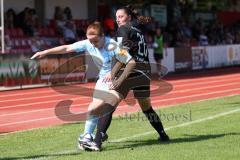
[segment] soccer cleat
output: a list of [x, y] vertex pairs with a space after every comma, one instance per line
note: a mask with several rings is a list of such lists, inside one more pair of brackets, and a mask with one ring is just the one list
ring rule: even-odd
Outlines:
[[94, 141], [93, 140], [93, 136], [92, 138], [91, 134], [85, 133], [84, 135], [79, 137], [78, 140], [78, 145], [81, 150], [83, 148], [81, 147], [83, 143], [84, 144], [90, 142]]
[[101, 146], [96, 144], [95, 142], [88, 142], [84, 144], [82, 144], [83, 149], [89, 151], [99, 151], [100, 153], [101, 149]]
[[83, 145], [84, 144], [78, 143], [78, 148], [81, 150], [85, 151], [86, 150]]
[[101, 132], [102, 136], [102, 142], [107, 141], [108, 140], [108, 136], [107, 133], [105, 133]]
[[157, 139], [160, 141], [166, 142], [171, 140], [170, 139], [168, 135], [164, 132], [163, 132], [159, 135], [161, 136]]
[[83, 145], [84, 144], [88, 143], [93, 141], [93, 138], [91, 134], [86, 133], [82, 135], [80, 135], [80, 137], [78, 139], [78, 148], [81, 150], [86, 150]]

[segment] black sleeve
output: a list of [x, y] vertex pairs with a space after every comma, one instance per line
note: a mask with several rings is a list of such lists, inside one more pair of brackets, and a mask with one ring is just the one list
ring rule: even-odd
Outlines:
[[131, 48], [131, 44], [129, 40], [129, 35], [130, 29], [126, 26], [122, 26], [118, 29], [117, 34], [117, 38], [122, 38], [122, 45], [125, 49], [126, 48], [130, 49]]

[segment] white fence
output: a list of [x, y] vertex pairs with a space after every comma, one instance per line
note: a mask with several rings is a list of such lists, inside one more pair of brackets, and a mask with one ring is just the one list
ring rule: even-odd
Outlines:
[[[212, 68], [217, 68], [226, 66], [230, 66], [239, 65], [240, 63], [240, 45], [226, 45], [224, 46], [212, 46], [202, 47], [182, 48], [180, 52], [178, 49], [170, 48], [165, 49], [163, 55], [162, 65], [166, 67], [166, 69], [167, 67], [169, 72], [174, 72], [178, 71], [180, 65], [181, 66], [183, 67], [180, 69], [191, 70], [196, 70]], [[155, 61], [153, 57], [153, 49], [149, 49], [149, 58], [152, 65], [152, 72], [155, 73], [157, 72], [156, 69]], [[184, 55], [186, 58], [186, 53], [192, 54], [187, 57], [187, 59], [183, 57]], [[190, 67], [184, 64], [191, 64]], [[182, 55], [182, 59], [180, 55], [176, 56], [178, 54], [182, 54]], [[177, 68], [176, 63], [178, 63], [178, 67]]]

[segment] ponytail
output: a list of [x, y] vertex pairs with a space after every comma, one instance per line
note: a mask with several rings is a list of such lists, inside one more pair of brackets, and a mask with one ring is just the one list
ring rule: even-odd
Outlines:
[[154, 20], [150, 17], [144, 16], [138, 16], [137, 21], [141, 24], [146, 24], [154, 22], [152, 21]]
[[126, 5], [128, 6], [124, 6], [123, 8], [119, 8], [125, 10], [125, 11], [129, 16], [130, 14], [132, 18], [137, 20], [139, 22], [137, 23], [144, 24], [152, 23], [152, 21], [153, 21], [151, 17], [145, 16], [140, 15], [137, 10], [138, 9], [136, 9], [131, 5]]

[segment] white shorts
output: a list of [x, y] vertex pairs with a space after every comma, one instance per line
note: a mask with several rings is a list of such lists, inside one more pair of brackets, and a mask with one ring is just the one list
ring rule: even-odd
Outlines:
[[[98, 79], [98, 81], [96, 83], [95, 88], [93, 94], [93, 102], [95, 106], [97, 106], [103, 103], [107, 103], [113, 105], [113, 106], [118, 104], [120, 99], [121, 99], [119, 94], [114, 90], [110, 90], [109, 87], [112, 83], [111, 81], [109, 82], [103, 82], [103, 79]], [[92, 105], [91, 109], [93, 107]]]
[[112, 82], [103, 82], [103, 79], [101, 78], [97, 80], [94, 90], [93, 94], [93, 98], [101, 99], [102, 98], [106, 97], [105, 94], [108, 94], [110, 90], [109, 91], [109, 87], [111, 83]]

